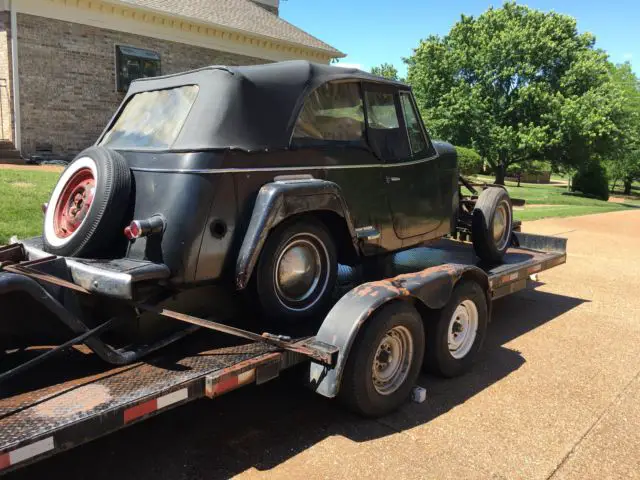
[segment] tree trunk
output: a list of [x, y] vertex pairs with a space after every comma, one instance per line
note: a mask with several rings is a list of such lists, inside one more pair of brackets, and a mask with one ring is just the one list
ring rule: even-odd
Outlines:
[[632, 177], [626, 177], [624, 180], [624, 192], [622, 192], [626, 195], [631, 195], [631, 191], [632, 187], [633, 179]]
[[495, 184], [502, 185], [504, 185], [505, 179], [506, 169], [503, 163], [501, 162], [496, 165], [494, 170], [495, 172]]
[[503, 151], [498, 153], [498, 161], [495, 167], [495, 184], [504, 185], [505, 181], [506, 172], [507, 164], [507, 153]]
[[614, 193], [617, 181], [617, 178], [614, 178], [611, 186], [610, 193]]

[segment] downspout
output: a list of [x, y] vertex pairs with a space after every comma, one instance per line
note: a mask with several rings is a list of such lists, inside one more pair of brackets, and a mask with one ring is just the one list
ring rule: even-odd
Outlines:
[[18, 48], [17, 25], [17, 16], [15, 6], [17, 0], [10, 0], [10, 17], [11, 39], [12, 84], [13, 96], [14, 126], [14, 148], [20, 152], [21, 150], [21, 127], [20, 104], [19, 78], [18, 65]]

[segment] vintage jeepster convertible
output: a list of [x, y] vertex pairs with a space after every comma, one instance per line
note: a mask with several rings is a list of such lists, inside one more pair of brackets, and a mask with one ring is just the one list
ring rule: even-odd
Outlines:
[[[62, 174], [46, 208], [42, 237], [23, 242], [31, 259], [54, 255], [65, 257], [71, 282], [99, 295], [78, 306], [79, 311], [90, 310], [94, 324], [119, 315], [132, 317], [120, 330], [129, 340], [158, 332], [159, 318], [142, 314], [126, 302], [133, 299], [224, 319], [232, 305], [252, 304], [268, 319], [290, 323], [320, 315], [330, 307], [339, 264], [364, 266], [381, 256], [446, 236], [461, 228], [471, 234], [477, 255], [486, 262], [498, 262], [509, 245], [513, 221], [510, 198], [502, 187], [486, 188], [478, 197], [461, 199], [455, 148], [429, 139], [409, 86], [356, 70], [296, 61], [243, 67], [214, 66], [175, 75], [133, 81], [123, 102], [94, 145], [78, 155]], [[22, 330], [29, 332], [28, 321], [21, 321]]]

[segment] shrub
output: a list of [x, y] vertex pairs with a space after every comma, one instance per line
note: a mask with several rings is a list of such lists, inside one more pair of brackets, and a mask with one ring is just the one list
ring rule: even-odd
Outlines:
[[478, 153], [471, 149], [463, 147], [456, 147], [459, 170], [462, 175], [471, 175], [480, 173], [483, 167], [483, 161]]
[[578, 191], [586, 195], [589, 195], [606, 201], [609, 197], [608, 178], [605, 168], [599, 162], [591, 161], [585, 165], [574, 175], [571, 187], [572, 191]]
[[547, 161], [543, 160], [534, 160], [526, 162], [514, 164], [508, 167], [507, 172], [507, 176], [517, 176], [517, 174], [529, 174], [538, 175], [552, 172], [551, 163]]

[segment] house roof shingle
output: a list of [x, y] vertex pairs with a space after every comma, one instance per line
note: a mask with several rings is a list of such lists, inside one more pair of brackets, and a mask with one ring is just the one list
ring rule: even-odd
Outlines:
[[114, 3], [127, 4], [131, 6], [182, 17], [205, 23], [234, 29], [271, 38], [322, 50], [333, 56], [340, 57], [345, 55], [330, 45], [322, 41], [248, 0], [115, 0]]

